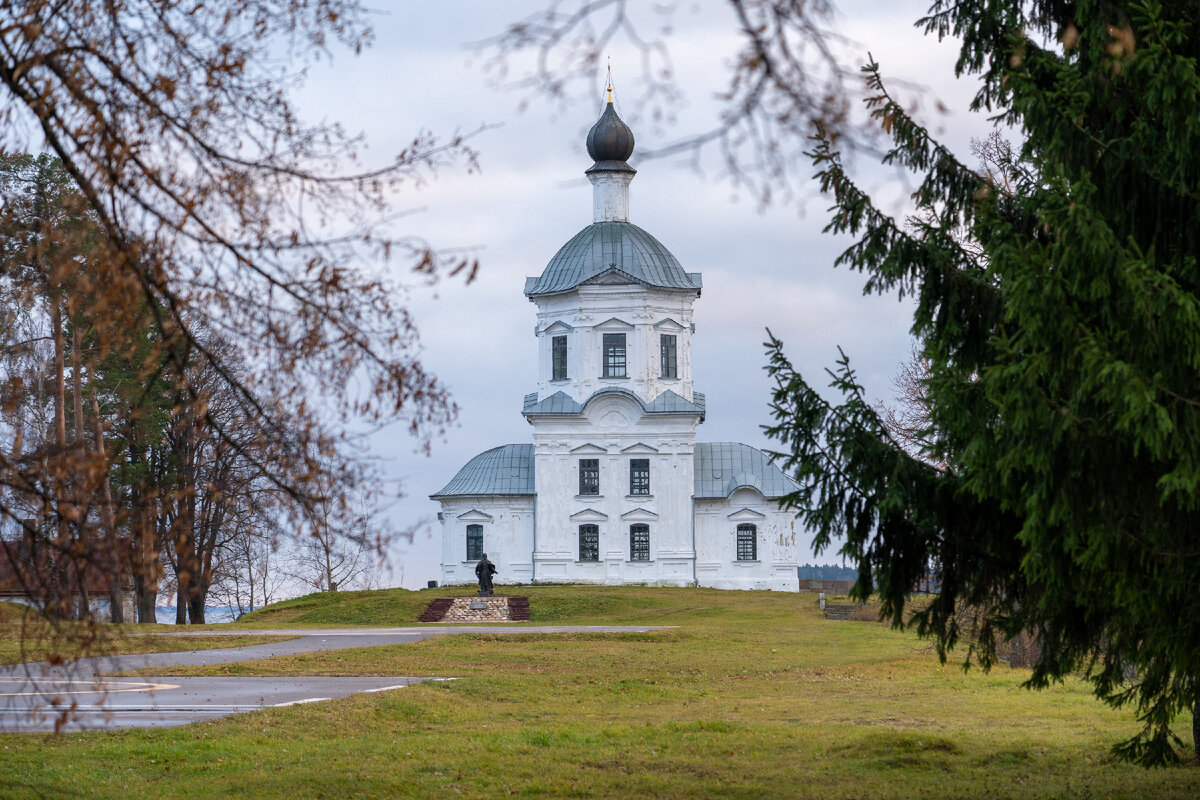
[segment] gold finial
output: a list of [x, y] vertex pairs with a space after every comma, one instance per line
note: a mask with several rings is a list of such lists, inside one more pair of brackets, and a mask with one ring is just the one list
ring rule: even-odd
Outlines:
[[607, 94], [607, 102], [611, 104], [613, 101], [612, 95], [613, 87], [611, 71], [611, 57], [609, 57], [606, 86]]

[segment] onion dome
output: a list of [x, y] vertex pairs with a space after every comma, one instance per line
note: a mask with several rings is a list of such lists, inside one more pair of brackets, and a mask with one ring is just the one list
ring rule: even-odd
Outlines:
[[588, 153], [598, 165], [604, 162], [617, 162], [626, 167], [625, 163], [634, 151], [634, 134], [627, 124], [622, 121], [615, 111], [610, 92], [610, 96], [604, 112], [588, 133], [586, 143]]

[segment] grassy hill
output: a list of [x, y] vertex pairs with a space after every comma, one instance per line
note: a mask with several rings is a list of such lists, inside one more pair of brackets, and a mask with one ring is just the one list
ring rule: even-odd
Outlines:
[[[738, 601], [730, 606], [730, 593], [708, 590], [675, 590], [656, 587], [623, 587], [555, 585], [535, 586], [496, 586], [496, 595], [528, 596], [531, 600], [531, 624], [674, 624], [682, 618], [693, 622], [718, 613], [728, 622], [728, 615], [733, 608], [752, 613], [766, 607], [754, 600], [781, 596], [770, 593], [738, 593]], [[242, 617], [236, 625], [250, 627], [322, 626], [327, 625], [412, 626], [430, 601], [436, 597], [473, 596], [476, 588], [460, 586], [417, 591], [401, 589], [316, 593], [276, 603]]]
[[[940, 663], [926, 643], [877, 623], [825, 621], [812, 595], [630, 587], [519, 587], [530, 598], [534, 622], [668, 624], [672, 629], [644, 634], [452, 635], [416, 643], [306, 655], [208, 668], [210, 675], [418, 675], [456, 678], [391, 692], [262, 711], [172, 730], [43, 737], [0, 737], [0, 797], [189, 798], [496, 797], [833, 798], [1194, 798], [1200, 795], [1200, 768], [1147, 771], [1111, 762], [1107, 748], [1137, 728], [1133, 715], [1103, 707], [1078, 680], [1035, 694], [1019, 687], [1028, 672], [1000, 668], [987, 675]], [[350, 593], [297, 599], [262, 611], [250, 623], [272, 625], [358, 621], [364, 624], [409, 624], [430, 597], [455, 590]]]

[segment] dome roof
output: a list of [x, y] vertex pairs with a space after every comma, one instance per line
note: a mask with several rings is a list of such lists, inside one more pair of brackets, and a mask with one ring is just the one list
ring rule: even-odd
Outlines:
[[610, 161], [625, 162], [632, 155], [634, 147], [634, 137], [631, 129], [618, 116], [610, 98], [604, 111], [587, 135], [586, 143], [588, 154], [596, 162]]
[[704, 443], [696, 442], [694, 454], [694, 498], [699, 499], [719, 499], [728, 497], [739, 488], [753, 488], [766, 498], [776, 499], [799, 490], [798, 484], [781, 470], [765, 453], [748, 445], [734, 442]]
[[533, 444], [509, 444], [486, 451], [471, 459], [444, 488], [429, 497], [436, 499], [463, 496], [529, 496], [535, 494]]
[[587, 226], [566, 243], [550, 261], [540, 277], [527, 279], [525, 294], [530, 297], [568, 292], [582, 284], [607, 272], [614, 271], [631, 282], [653, 287], [699, 291], [701, 287], [701, 274], [686, 272], [676, 258], [652, 235], [632, 223], [616, 221], [603, 221]]

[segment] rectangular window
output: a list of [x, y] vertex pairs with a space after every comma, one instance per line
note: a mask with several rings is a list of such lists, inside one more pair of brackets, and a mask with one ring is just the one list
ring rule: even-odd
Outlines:
[[593, 524], [585, 524], [579, 526], [579, 561], [599, 561], [599, 535], [598, 526]]
[[635, 524], [630, 527], [630, 561], [650, 561], [649, 535], [649, 526], [644, 524]]
[[568, 375], [567, 368], [567, 336], [566, 335], [552, 337], [552, 380], [558, 381], [567, 379]]
[[661, 377], [666, 378], [677, 378], [677, 351], [676, 336], [663, 334], [660, 338], [661, 366]]
[[650, 471], [648, 459], [631, 459], [630, 464], [630, 495], [650, 495]]
[[757, 535], [756, 526], [752, 524], [741, 524], [737, 526], [737, 560], [742, 561], [752, 561], [757, 560], [756, 549], [756, 543]]
[[581, 459], [579, 463], [579, 494], [595, 496], [599, 495], [599, 463], [598, 459]]
[[622, 334], [603, 334], [603, 372], [602, 377], [608, 378], [617, 377], [626, 377], [626, 335]]
[[466, 527], [466, 560], [471, 561], [479, 560], [483, 553], [483, 525], [473, 524]]

